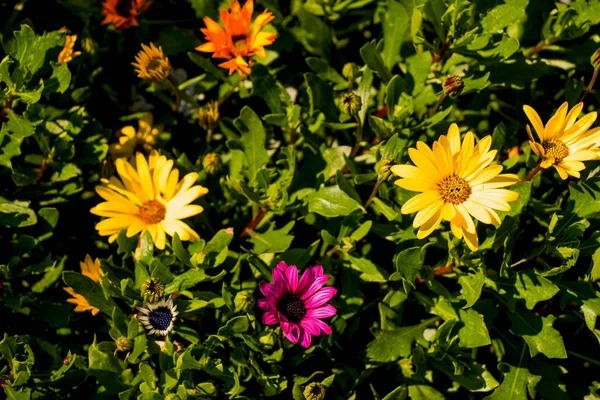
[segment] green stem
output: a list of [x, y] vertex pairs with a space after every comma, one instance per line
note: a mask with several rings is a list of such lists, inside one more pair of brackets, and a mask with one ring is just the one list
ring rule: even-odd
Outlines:
[[439, 107], [447, 95], [446, 93], [442, 93], [442, 94], [434, 106], [429, 110], [428, 115], [429, 116], [431, 117], [432, 116], [436, 113]]
[[240, 85], [245, 79], [244, 77], [240, 77], [238, 81], [231, 86], [222, 96], [221, 95], [217, 101], [217, 102], [219, 106], [232, 95], [236, 88], [238, 88]]
[[579, 99], [579, 103], [580, 101], [581, 103], [586, 96], [592, 89], [598, 76], [599, 70], [600, 69], [595, 69], [592, 77], [590, 82], [583, 93]]
[[579, 353], [568, 350], [567, 351], [568, 354], [576, 357], [591, 363], [600, 366], [600, 361], [598, 361], [589, 357], [586, 356]]
[[542, 40], [532, 49], [524, 56], [528, 58], [534, 55], [539, 53], [544, 50], [547, 45], [546, 41]]
[[358, 152], [360, 148], [360, 143], [362, 140], [362, 128], [360, 120], [356, 114], [354, 116], [357, 124], [356, 135], [356, 140], [351, 152], [349, 158], [353, 158]]
[[174, 93], [176, 97], [176, 101], [173, 107], [173, 111], [175, 111], [179, 108], [181, 101], [181, 94], [172, 76], [167, 77], [167, 81], [169, 85]]
[[383, 181], [384, 180], [378, 179], [369, 197], [365, 203], [364, 206], [365, 209], [368, 208], [372, 201], [376, 195], [379, 187]]

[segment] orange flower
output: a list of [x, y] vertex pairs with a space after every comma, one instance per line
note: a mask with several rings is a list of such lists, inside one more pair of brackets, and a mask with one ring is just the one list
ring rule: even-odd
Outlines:
[[103, 10], [102, 12], [105, 17], [101, 24], [112, 24], [119, 32], [131, 26], [139, 26], [138, 18], [141, 13], [147, 10], [150, 4], [149, 0], [105, 0], [103, 4]]
[[213, 58], [228, 59], [218, 66], [229, 70], [230, 75], [237, 70], [241, 75], [249, 74], [252, 61], [251, 57], [255, 55], [265, 59], [266, 53], [264, 47], [273, 43], [276, 38], [276, 33], [262, 32], [262, 28], [274, 18], [271, 13], [266, 10], [251, 23], [254, 7], [253, 0], [248, 0], [242, 8], [237, 0], [231, 3], [231, 12], [223, 9], [220, 14], [223, 27], [208, 17], [204, 18], [206, 28], [200, 29], [208, 42], [196, 47], [197, 51], [214, 53]]

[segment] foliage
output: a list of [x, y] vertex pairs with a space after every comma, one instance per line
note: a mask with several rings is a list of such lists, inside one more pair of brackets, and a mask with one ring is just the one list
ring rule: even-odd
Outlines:
[[[414, 193], [394, 185], [390, 166], [411, 163], [407, 150], [420, 141], [431, 144], [454, 123], [480, 139], [489, 134], [503, 171], [524, 178], [540, 161], [529, 146], [523, 104], [531, 105], [546, 121], [565, 100], [572, 107], [585, 96], [584, 113], [598, 109], [598, 91], [586, 87], [595, 71], [588, 61], [600, 45], [600, 1], [458, 0], [257, 0], [256, 10], [270, 9], [275, 18], [264, 29], [278, 38], [253, 65], [250, 76], [228, 75], [210, 55], [193, 50], [205, 41], [199, 30], [206, 15], [216, 20], [229, 1], [153, 1], [136, 26], [120, 31], [102, 24], [102, 4], [91, 0], [0, 1], [0, 239], [4, 245], [0, 265], [2, 337], [0, 341], [0, 384], [7, 398], [232, 399], [281, 398], [303, 400], [308, 384], [320, 381], [328, 399], [598, 399], [600, 288], [600, 185], [597, 161], [587, 162], [580, 179], [562, 180], [552, 168], [512, 187], [520, 196], [501, 217], [500, 227], [478, 223], [479, 247], [475, 253], [449, 231], [446, 221], [428, 237], [418, 240], [412, 217], [400, 209]], [[88, 211], [101, 201], [93, 188], [116, 172], [109, 150], [117, 132], [149, 111], [163, 128], [154, 146], [176, 164], [181, 176], [194, 171], [209, 193], [197, 201], [205, 211], [186, 220], [202, 239], [192, 242], [169, 236], [164, 252], [155, 248], [150, 233], [128, 237], [123, 230], [111, 244], [93, 228], [101, 219]], [[331, 334], [315, 338], [308, 350], [285, 339], [279, 326], [262, 324], [260, 281], [272, 281], [272, 269], [281, 261], [304, 268], [321, 264], [337, 291]], [[164, 338], [148, 335], [136, 317], [150, 277], [164, 284], [164, 296], [172, 295], [178, 312], [173, 332]], [[161, 47], [173, 68], [170, 80], [139, 80], [131, 64], [142, 45], [152, 42]], [[75, 48], [83, 53], [67, 63], [56, 62], [68, 35], [61, 26], [78, 35]], [[75, 313], [63, 288], [69, 286], [100, 313]], [[99, 283], [79, 272], [86, 253], [101, 260]], [[464, 87], [445, 95], [444, 79], [458, 75]], [[209, 101], [218, 101], [218, 113], [205, 111]]]

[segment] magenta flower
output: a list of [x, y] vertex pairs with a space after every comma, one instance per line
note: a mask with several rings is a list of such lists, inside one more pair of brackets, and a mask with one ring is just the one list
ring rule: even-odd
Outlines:
[[337, 293], [337, 289], [333, 287], [323, 287], [329, 277], [323, 274], [323, 266], [319, 265], [306, 269], [299, 281], [297, 266], [280, 262], [273, 271], [273, 284], [265, 282], [260, 283], [260, 290], [267, 297], [258, 301], [258, 306], [265, 311], [262, 322], [268, 325], [279, 323], [285, 335], [291, 342], [296, 343], [300, 340], [301, 346], [307, 348], [311, 345], [312, 336], [327, 335], [331, 334], [331, 328], [320, 318], [326, 318], [336, 315], [336, 308], [327, 303]]

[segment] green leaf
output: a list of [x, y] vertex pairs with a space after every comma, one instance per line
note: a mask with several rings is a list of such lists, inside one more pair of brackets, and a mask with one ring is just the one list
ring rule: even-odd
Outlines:
[[6, 202], [2, 202], [0, 205], [0, 225], [8, 227], [25, 227], [33, 225], [37, 223], [37, 217], [34, 211], [28, 207], [27, 203], [19, 202], [10, 203]]
[[71, 74], [66, 62], [59, 65], [56, 63], [52, 62], [51, 65], [53, 72], [49, 79], [44, 82], [43, 94], [55, 93], [53, 92], [64, 93], [68, 89], [71, 79]]
[[458, 310], [459, 320], [463, 323], [458, 332], [458, 336], [460, 341], [460, 346], [466, 348], [474, 348], [489, 345], [491, 341], [487, 327], [485, 323], [483, 315], [480, 314], [471, 308], [466, 310], [460, 309]]
[[426, 252], [428, 245], [418, 247], [411, 247], [400, 252], [395, 259], [395, 265], [396, 271], [405, 282], [414, 287], [414, 283], [417, 278], [421, 276], [421, 270], [422, 270]]
[[214, 77], [222, 81], [226, 81], [227, 77], [224, 72], [224, 70], [218, 67], [209, 59], [202, 56], [195, 52], [188, 52], [187, 54], [191, 61], [202, 68], [208, 73]]
[[310, 197], [308, 204], [309, 212], [313, 212], [323, 216], [331, 218], [334, 217], [345, 216], [356, 210], [364, 210], [361, 205], [357, 201], [341, 190], [339, 186], [335, 185], [336, 186], [322, 187]]
[[[528, 369], [527, 365], [526, 346], [523, 344], [519, 361], [516, 365], [512, 365], [505, 363], [500, 363], [498, 367], [504, 374], [504, 378], [500, 386], [494, 391], [492, 395], [486, 397], [484, 400], [503, 400], [507, 399], [516, 400], [528, 400], [528, 393], [534, 390], [535, 386], [540, 381], [541, 376], [535, 375]], [[536, 397], [533, 394], [532, 398]]]
[[384, 271], [369, 260], [365, 258], [361, 258], [353, 257], [349, 255], [345, 255], [345, 259], [350, 262], [350, 267], [355, 270], [361, 272], [360, 279], [366, 282], [386, 282], [387, 279], [385, 271]]
[[514, 286], [518, 293], [516, 297], [524, 301], [527, 309], [531, 310], [539, 302], [551, 299], [555, 294], [559, 292], [559, 288], [553, 283], [544, 277], [538, 276], [531, 271], [518, 272], [514, 285]]
[[333, 68], [330, 66], [326, 60], [321, 59], [313, 57], [309, 57], [305, 60], [309, 66], [317, 75], [320, 79], [336, 84], [335, 89], [343, 89], [349, 86], [349, 84], [347, 80]]
[[320, 78], [316, 75], [311, 73], [305, 73], [304, 77], [307, 87], [307, 92], [309, 97], [310, 111], [311, 115], [313, 115], [319, 111], [323, 112], [327, 121], [334, 122], [339, 120], [339, 110], [335, 103], [332, 89]]
[[401, 385], [385, 396], [382, 400], [404, 400], [407, 398], [408, 394], [408, 389], [406, 385]]
[[393, 330], [381, 331], [374, 340], [367, 345], [367, 358], [372, 361], [381, 363], [392, 362], [402, 357], [408, 357], [411, 353], [412, 346], [415, 341], [422, 338], [423, 332], [426, 328], [439, 318], [435, 317], [426, 320], [417, 325], [407, 327], [397, 328]]
[[446, 398], [442, 394], [431, 386], [414, 384], [408, 387], [409, 393], [409, 398], [412, 400], [443, 400]]
[[375, 46], [374, 42], [369, 42], [364, 45], [360, 49], [360, 54], [362, 58], [365, 63], [371, 70], [375, 71], [384, 82], [387, 83], [392, 79], [392, 75], [385, 65], [382, 57], [380, 53]]
[[278, 83], [269, 73], [268, 69], [264, 66], [260, 64], [255, 64], [252, 68], [252, 74], [250, 75], [252, 82], [252, 94], [257, 96], [263, 99], [273, 114], [277, 114], [284, 113], [285, 109], [281, 97], [281, 91], [282, 89]]
[[484, 75], [478, 78], [473, 78], [471, 75], [463, 80], [464, 83], [464, 87], [461, 93], [461, 95], [467, 94], [471, 92], [479, 92], [486, 88], [490, 85], [489, 78], [490, 74], [489, 72]]
[[482, 270], [478, 270], [477, 273], [473, 274], [463, 275], [459, 277], [458, 282], [461, 287], [461, 295], [458, 297], [466, 301], [466, 304], [462, 307], [465, 309], [472, 307], [477, 301], [481, 295], [481, 294], [485, 280], [485, 276]]
[[511, 332], [522, 337], [529, 346], [530, 356], [533, 357], [540, 353], [544, 354], [549, 358], [566, 358], [567, 354], [562, 337], [558, 331], [552, 326], [555, 318], [552, 314], [544, 317], [539, 317], [528, 311], [518, 309], [510, 314], [512, 325]]
[[274, 229], [274, 225], [271, 225], [267, 232], [261, 233], [251, 232], [250, 235], [251, 236], [250, 240], [254, 245], [254, 254], [273, 253], [280, 253], [287, 250], [291, 244], [295, 236], [289, 234], [296, 222], [291, 221], [280, 229]]
[[106, 298], [104, 292], [101, 287], [88, 277], [73, 271], [63, 271], [63, 280], [67, 286], [71, 287], [76, 293], [84, 296], [90, 305], [97, 308], [110, 317], [112, 317], [113, 311], [115, 304], [111, 298]]
[[203, 281], [207, 279], [206, 273], [204, 269], [192, 269], [176, 277], [170, 283], [166, 285], [165, 290], [166, 295], [185, 290], [190, 288]]
[[244, 106], [241, 111], [240, 116], [234, 120], [234, 124], [242, 136], [241, 141], [246, 159], [246, 163], [248, 167], [247, 175], [249, 180], [253, 180], [257, 171], [267, 164], [269, 160], [269, 156], [265, 148], [266, 138], [266, 133], [258, 115], [248, 106]]
[[411, 18], [407, 10], [401, 3], [394, 0], [387, 0], [387, 9], [382, 16], [383, 35], [384, 39], [383, 54], [383, 58], [384, 64], [388, 70], [392, 69], [395, 64], [400, 60], [400, 49], [405, 36], [406, 32], [410, 26]]
[[[466, 388], [470, 391], [475, 392], [488, 392], [498, 387], [499, 383], [490, 372], [486, 369], [484, 365], [479, 364], [471, 360], [465, 360], [459, 367], [448, 362], [438, 361], [432, 358], [428, 359], [428, 361], [433, 366], [447, 375], [450, 379]], [[460, 374], [457, 373], [458, 368], [460, 368]]]
[[526, 16], [525, 10], [530, 0], [504, 0], [504, 3], [495, 7], [486, 14], [481, 21], [481, 25], [483, 29], [482, 34], [495, 33], [509, 26], [517, 23]]
[[236, 334], [240, 334], [246, 332], [250, 329], [250, 324], [248, 316], [239, 316], [233, 318], [229, 320], [226, 324], [219, 328], [218, 333], [220, 335], [227, 336], [231, 336]]
[[7, 53], [14, 58], [24, 75], [25, 81], [31, 80], [35, 74], [44, 67], [49, 65], [50, 60], [56, 59], [64, 45], [65, 35], [57, 31], [44, 33], [42, 36], [36, 36], [32, 28], [27, 25], [21, 25], [21, 30], [14, 32], [15, 41], [10, 44], [7, 48]]

